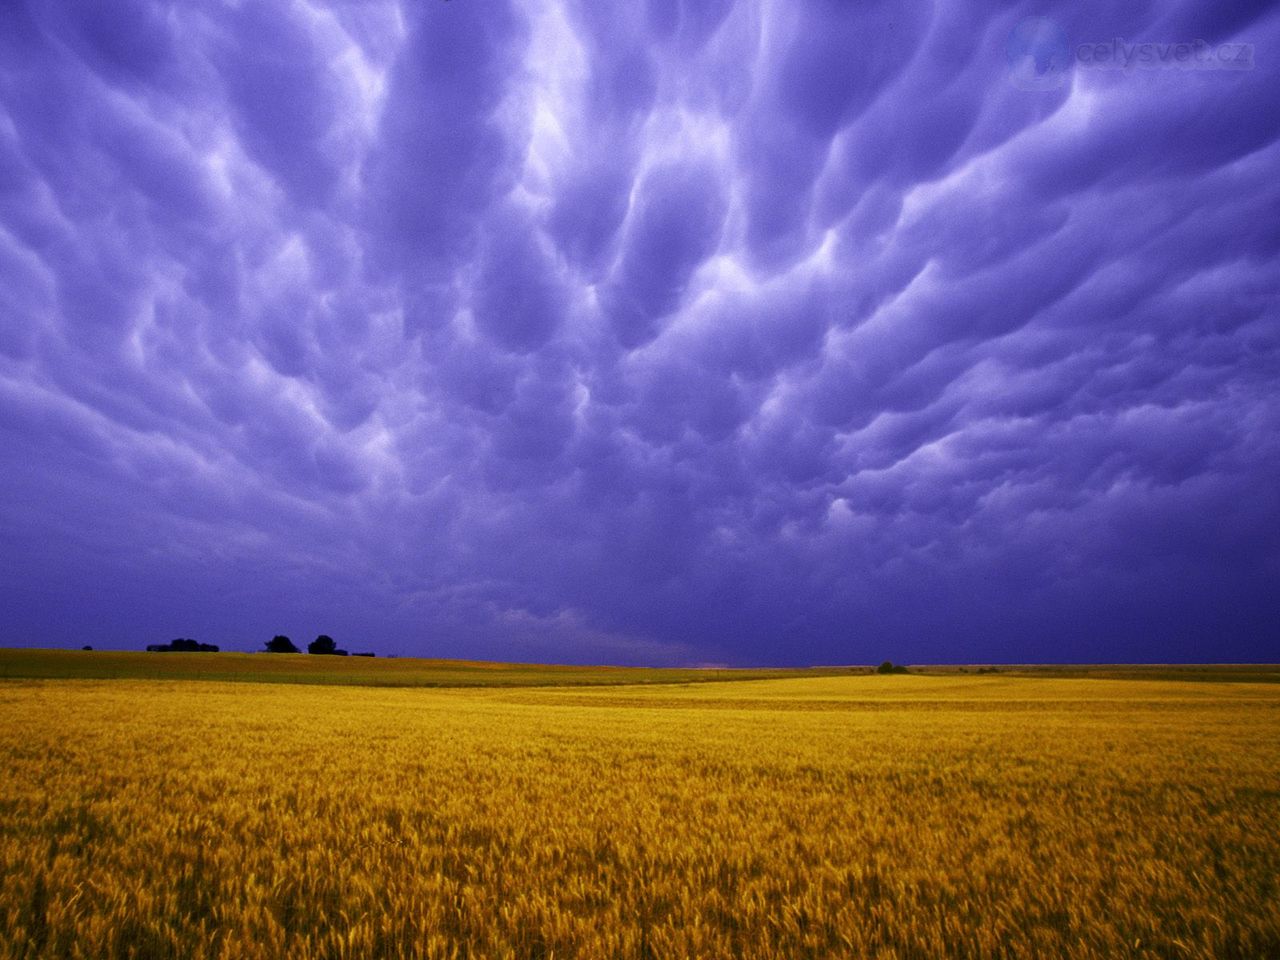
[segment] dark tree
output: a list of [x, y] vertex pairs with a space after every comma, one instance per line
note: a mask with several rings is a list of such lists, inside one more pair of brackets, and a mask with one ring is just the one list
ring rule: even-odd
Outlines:
[[337, 649], [335, 641], [327, 635], [319, 635], [316, 639], [309, 644], [307, 649], [309, 654], [322, 655], [331, 655], [335, 654]]
[[274, 653], [299, 653], [298, 649], [288, 637], [283, 635], [276, 635], [266, 645], [266, 651]]
[[92, 645], [84, 645], [81, 649], [84, 651], [92, 651], [93, 649]]
[[218, 652], [219, 648], [217, 645], [202, 643], [190, 638], [176, 638], [168, 643], [162, 644], [151, 644], [146, 647], [147, 652]]
[[908, 672], [906, 667], [901, 665], [896, 665], [890, 661], [886, 660], [878, 667], [876, 672], [880, 674], [902, 674]]

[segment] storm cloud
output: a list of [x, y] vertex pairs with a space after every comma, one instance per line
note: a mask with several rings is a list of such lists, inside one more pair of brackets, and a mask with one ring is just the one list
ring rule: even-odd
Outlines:
[[[576, 0], [341, 0], [82, 4], [21, 0], [0, 7], [0, 644], [134, 646], [182, 635], [249, 650], [279, 631], [396, 653], [534, 660], [693, 663], [1276, 660], [1280, 651], [1280, 103], [1280, 8], [1248, 3], [995, 5], [661, 0], [615, 7]], [[1102, 48], [1147, 43], [1151, 59], [1103, 62]]]

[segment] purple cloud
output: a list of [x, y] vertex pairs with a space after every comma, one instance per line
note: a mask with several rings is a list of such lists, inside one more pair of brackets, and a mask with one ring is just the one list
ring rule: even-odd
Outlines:
[[[544, 660], [743, 663], [1277, 659], [1274, 587], [1280, 580], [1280, 230], [1279, 12], [1253, 3], [933, 9], [919, 5], [656, 0], [623, 10], [583, 2], [215, 4], [130, 0], [110, 10], [33, 0], [0, 7], [0, 644], [132, 646], [180, 635], [251, 649], [276, 632], [325, 633], [389, 652]], [[1097, 46], [1164, 48], [1167, 57], [1098, 62]]]

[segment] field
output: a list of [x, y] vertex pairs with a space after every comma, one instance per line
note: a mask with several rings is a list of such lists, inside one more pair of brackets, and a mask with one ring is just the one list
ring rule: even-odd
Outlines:
[[470, 957], [474, 958], [1131, 957], [1257, 958], [1280, 957], [1280, 687], [1272, 683], [947, 674], [925, 676], [809, 675], [718, 682], [600, 686], [391, 687], [174, 680], [6, 679], [0, 691], [0, 957]]
[[782, 678], [803, 675], [845, 675], [868, 672], [867, 668], [720, 670], [714, 669], [552, 665], [404, 658], [368, 658], [255, 653], [151, 653], [136, 651], [92, 651], [0, 648], [0, 679], [124, 679], [189, 680], [406, 687], [471, 687], [619, 685], [710, 682], [732, 677], [740, 679]]

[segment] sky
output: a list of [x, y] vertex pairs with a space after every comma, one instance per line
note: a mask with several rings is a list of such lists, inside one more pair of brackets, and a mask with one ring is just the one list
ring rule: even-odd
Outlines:
[[1278, 661], [1280, 645], [1280, 4], [1245, 1], [919, 3], [902, 0], [183, 0], [8, 0], [0, 5], [0, 645], [134, 648], [180, 636], [251, 651], [277, 633], [391, 654], [559, 662], [760, 665], [908, 662]]

